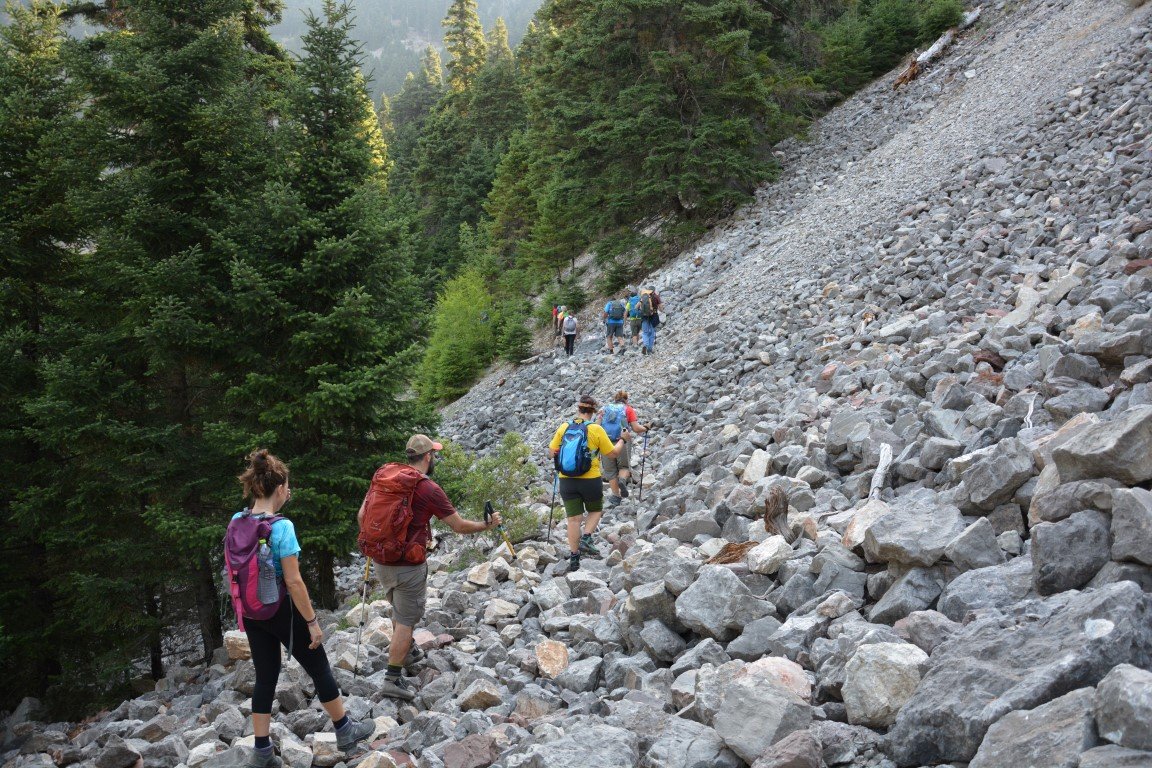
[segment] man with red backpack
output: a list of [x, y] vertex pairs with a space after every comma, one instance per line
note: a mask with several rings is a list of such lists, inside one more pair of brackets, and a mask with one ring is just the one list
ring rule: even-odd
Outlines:
[[436, 453], [444, 447], [421, 433], [410, 437], [406, 447], [407, 463], [389, 463], [377, 470], [358, 514], [360, 549], [374, 561], [375, 574], [385, 591], [385, 597], [392, 605], [393, 636], [389, 649], [388, 667], [381, 690], [384, 695], [410, 701], [416, 696], [412, 684], [400, 675], [407, 660], [414, 661], [423, 655], [417, 649], [409, 660], [414, 627], [425, 612], [428, 571], [426, 561], [427, 547], [432, 535], [430, 524], [432, 517], [438, 518], [456, 533], [481, 533], [502, 524], [499, 513], [494, 513], [487, 523], [468, 520], [460, 516], [440, 486], [430, 479], [436, 465]]

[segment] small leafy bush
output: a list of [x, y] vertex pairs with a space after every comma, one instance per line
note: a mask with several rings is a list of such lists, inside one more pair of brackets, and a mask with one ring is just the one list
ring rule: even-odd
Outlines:
[[964, 13], [962, 0], [928, 0], [919, 17], [920, 43], [930, 43], [940, 36], [947, 30], [958, 25], [962, 20]]

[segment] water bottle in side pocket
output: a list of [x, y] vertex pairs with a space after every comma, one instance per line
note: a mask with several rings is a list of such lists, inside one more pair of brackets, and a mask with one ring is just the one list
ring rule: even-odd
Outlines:
[[279, 599], [279, 592], [272, 551], [266, 540], [261, 539], [257, 556], [259, 573], [257, 589], [257, 596], [260, 602], [266, 605], [275, 604]]

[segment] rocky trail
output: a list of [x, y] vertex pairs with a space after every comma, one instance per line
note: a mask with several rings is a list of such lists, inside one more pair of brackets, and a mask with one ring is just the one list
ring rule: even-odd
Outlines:
[[[272, 735], [289, 766], [504, 768], [883, 768], [949, 765], [955, 768], [1152, 768], [1152, 193], [1152, 9], [1110, 0], [1024, 0], [983, 8], [982, 20], [912, 84], [894, 92], [891, 75], [862, 91], [814, 126], [809, 140], [779, 146], [783, 173], [747, 206], [652, 278], [670, 309], [653, 356], [602, 354], [602, 336], [587, 333], [572, 359], [546, 348], [529, 364], [495, 370], [446, 412], [442, 435], [483, 453], [510, 430], [525, 434], [542, 469], [532, 511], [546, 520], [551, 477], [543, 445], [579, 395], [629, 390], [642, 422], [657, 425], [649, 444], [643, 504], [633, 496], [607, 515], [599, 533], [603, 557], [565, 575], [561, 534], [518, 546], [515, 559], [493, 540], [489, 562], [454, 571], [452, 551], [438, 556], [426, 621], [415, 639], [429, 652], [412, 706], [378, 695], [391, 629], [387, 602], [352, 607], [362, 564], [340, 573], [347, 607], [326, 617], [327, 647], [353, 716], [375, 718], [378, 728], [369, 752], [343, 756], [299, 666], [288, 665], [278, 688]], [[208, 668], [177, 667], [152, 691], [84, 724], [38, 722], [36, 701], [28, 700], [3, 722], [4, 768], [65, 766], [226, 768], [243, 765], [251, 742], [248, 704], [254, 679], [242, 636], [233, 635]]]

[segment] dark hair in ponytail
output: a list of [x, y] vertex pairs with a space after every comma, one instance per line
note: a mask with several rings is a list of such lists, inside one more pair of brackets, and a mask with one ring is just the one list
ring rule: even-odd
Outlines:
[[272, 495], [278, 487], [287, 482], [289, 478], [289, 471], [287, 465], [266, 449], [259, 449], [246, 456], [247, 468], [238, 478], [246, 498], [250, 496], [256, 499], [266, 498]]

